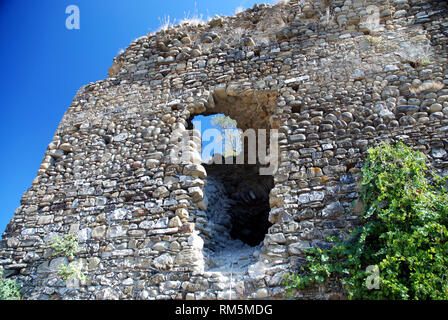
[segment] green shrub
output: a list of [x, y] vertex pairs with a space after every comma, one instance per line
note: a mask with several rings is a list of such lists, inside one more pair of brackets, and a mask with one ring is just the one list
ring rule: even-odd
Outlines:
[[4, 279], [3, 276], [3, 270], [4, 269], [0, 268], [0, 300], [20, 300], [21, 298], [20, 291], [20, 287], [15, 280], [9, 279]]
[[[79, 244], [75, 235], [67, 234], [62, 237], [57, 237], [50, 241], [47, 246], [54, 250], [53, 255], [56, 256], [65, 256], [68, 258], [73, 258], [79, 248]], [[65, 280], [76, 278], [84, 282], [88, 281], [88, 279], [82, 272], [82, 263], [74, 261], [66, 265], [60, 265], [58, 268], [58, 276]]]
[[67, 280], [73, 278], [77, 278], [83, 282], [87, 282], [88, 278], [82, 273], [82, 264], [78, 262], [72, 262], [67, 265], [60, 265], [58, 269], [58, 274], [62, 279]]
[[58, 256], [60, 256], [73, 257], [74, 255], [77, 251], [79, 247], [79, 245], [77, 241], [77, 237], [75, 235], [67, 234], [63, 237], [57, 237], [50, 241], [48, 245], [48, 246], [54, 250], [53, 255]]
[[[377, 147], [369, 149], [367, 159], [362, 169], [362, 199], [364, 203], [364, 210], [359, 228], [355, 229], [348, 241], [337, 240], [331, 249], [324, 250], [317, 248], [310, 249], [306, 253], [307, 264], [303, 265], [299, 273], [286, 275], [283, 282], [290, 295], [293, 289], [302, 289], [312, 284], [323, 283], [328, 277], [333, 277], [341, 281], [349, 299], [448, 299], [448, 242], [448, 197], [445, 184], [446, 180], [428, 172], [425, 156], [400, 143], [394, 146], [384, 143]], [[371, 286], [373, 280], [378, 281], [376, 289]], [[374, 265], [377, 277], [370, 271]]]

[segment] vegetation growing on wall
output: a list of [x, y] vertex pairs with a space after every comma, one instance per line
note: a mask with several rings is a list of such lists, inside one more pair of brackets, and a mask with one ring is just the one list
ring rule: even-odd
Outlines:
[[[64, 256], [71, 260], [72, 260], [79, 248], [79, 244], [75, 235], [67, 234], [62, 237], [57, 237], [49, 242], [48, 246], [53, 249], [53, 256]], [[76, 278], [84, 282], [88, 281], [88, 279], [82, 272], [82, 264], [77, 261], [73, 261], [66, 265], [61, 264], [58, 268], [58, 274], [62, 279], [67, 280], [72, 278]]]
[[3, 270], [4, 269], [0, 268], [0, 300], [20, 300], [21, 298], [20, 291], [20, 287], [16, 281], [11, 279], [4, 279], [3, 276]]
[[77, 251], [79, 247], [76, 236], [69, 234], [68, 234], [63, 237], [57, 237], [50, 241], [49, 246], [54, 250], [53, 255], [58, 256], [65, 256], [69, 258], [73, 257], [74, 255]]
[[298, 274], [288, 274], [283, 281], [290, 294], [293, 289], [302, 289], [312, 284], [323, 283], [328, 277], [335, 277], [341, 280], [349, 299], [448, 299], [448, 283], [446, 277], [448, 273], [448, 195], [446, 189], [446, 179], [441, 179], [433, 173], [429, 173], [425, 156], [400, 143], [394, 146], [384, 143], [377, 147], [369, 149], [367, 159], [362, 169], [362, 199], [364, 203], [364, 212], [361, 218], [362, 226], [354, 231], [349, 241], [338, 241], [331, 249], [325, 250], [317, 248], [310, 249], [306, 254], [307, 264], [303, 266]]
[[83, 282], [87, 282], [88, 278], [82, 273], [82, 264], [78, 262], [74, 261], [75, 262], [72, 262], [67, 265], [61, 265], [58, 270], [58, 274], [62, 279], [67, 280], [72, 278], [76, 278], [82, 281]]

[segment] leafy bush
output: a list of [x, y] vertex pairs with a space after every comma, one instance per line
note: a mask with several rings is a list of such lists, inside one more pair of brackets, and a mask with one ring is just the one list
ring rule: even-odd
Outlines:
[[[317, 248], [310, 249], [306, 254], [307, 264], [301, 267], [300, 273], [285, 276], [284, 283], [289, 294], [294, 289], [302, 289], [312, 284], [322, 283], [330, 276], [340, 280], [346, 291], [349, 299], [448, 299], [448, 283], [446, 277], [448, 273], [448, 200], [448, 195], [444, 184], [446, 180], [428, 172], [425, 156], [400, 143], [394, 146], [384, 143], [378, 147], [369, 149], [367, 159], [362, 169], [362, 199], [364, 203], [364, 210], [361, 220], [361, 226], [354, 231], [348, 241], [337, 240], [336, 244], [330, 249], [324, 250]], [[372, 288], [372, 280], [377, 281], [376, 289]], [[373, 266], [376, 271], [376, 275], [371, 271]]]
[[62, 255], [68, 257], [73, 257], [74, 255], [77, 251], [79, 247], [79, 245], [77, 241], [77, 237], [74, 235], [68, 234], [63, 237], [57, 237], [55, 238], [51, 241], [50, 242], [48, 246], [54, 250], [54, 251], [53, 255], [58, 256]]
[[4, 269], [0, 268], [0, 300], [20, 300], [21, 298], [20, 291], [20, 287], [15, 280], [9, 279], [4, 279], [3, 276], [3, 270]]

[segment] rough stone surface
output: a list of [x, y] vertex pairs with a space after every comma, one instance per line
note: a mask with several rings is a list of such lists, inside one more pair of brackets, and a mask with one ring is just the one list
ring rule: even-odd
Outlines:
[[[107, 79], [86, 85], [77, 92], [48, 147], [36, 178], [24, 195], [0, 242], [0, 265], [23, 286], [25, 299], [214, 299], [243, 298], [248, 299], [283, 298], [282, 275], [289, 271], [295, 271], [303, 260], [303, 250], [310, 247], [328, 247], [327, 236], [346, 236], [356, 223], [360, 212], [357, 200], [360, 167], [367, 148], [383, 141], [402, 141], [426, 153], [436, 173], [448, 175], [448, 83], [447, 54], [448, 18], [446, 1], [382, 1], [333, 1], [329, 17], [324, 2], [291, 0], [273, 6], [259, 5], [231, 17], [220, 17], [198, 26], [184, 24], [138, 38], [114, 60]], [[193, 135], [189, 122], [195, 114], [225, 113], [236, 120], [242, 129], [278, 129], [280, 161], [269, 194], [269, 228], [259, 246], [235, 245], [217, 257], [223, 264], [213, 268], [209, 260], [214, 257], [209, 250], [219, 226], [210, 216], [218, 201], [206, 193], [208, 173], [200, 158], [200, 141], [192, 139], [189, 162], [172, 163], [171, 156], [184, 132]], [[69, 285], [58, 276], [55, 267], [68, 261], [52, 257], [46, 246], [48, 240], [68, 233], [77, 234], [80, 247], [74, 259], [81, 260], [88, 282]], [[339, 286], [330, 281], [317, 288], [298, 292], [296, 297], [328, 299], [342, 294]], [[376, 5], [381, 13], [378, 26], [365, 25], [367, 5]], [[224, 267], [233, 259], [241, 262]]]

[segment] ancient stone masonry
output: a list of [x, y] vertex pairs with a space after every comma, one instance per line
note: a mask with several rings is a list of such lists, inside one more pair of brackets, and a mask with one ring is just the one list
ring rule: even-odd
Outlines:
[[[86, 85], [79, 90], [64, 116], [46, 153], [36, 177], [3, 235], [0, 248], [0, 263], [6, 270], [5, 274], [18, 280], [26, 299], [164, 299], [283, 298], [282, 276], [287, 272], [296, 270], [303, 261], [303, 250], [310, 247], [328, 247], [327, 236], [344, 236], [356, 223], [363, 205], [358, 200], [359, 172], [366, 149], [381, 141], [403, 141], [428, 155], [435, 170], [441, 175], [448, 176], [448, 69], [447, 64], [448, 14], [446, 1], [398, 0], [293, 1], [272, 6], [259, 5], [231, 17], [217, 17], [199, 26], [184, 24], [136, 39], [115, 61], [107, 79]], [[255, 167], [223, 167], [201, 164], [199, 139], [189, 123], [194, 115], [224, 113], [236, 120], [241, 128], [278, 129], [280, 164], [273, 176], [257, 177], [251, 174]], [[75, 234], [81, 247], [73, 259], [82, 263], [88, 282], [68, 283], [57, 275], [58, 265], [69, 263], [66, 258], [54, 257], [46, 242], [64, 234]], [[296, 297], [326, 299], [344, 296], [337, 284], [327, 284], [298, 293]], [[190, 161], [175, 163], [169, 159], [184, 132], [192, 134]], [[239, 182], [229, 172], [240, 175]]]

